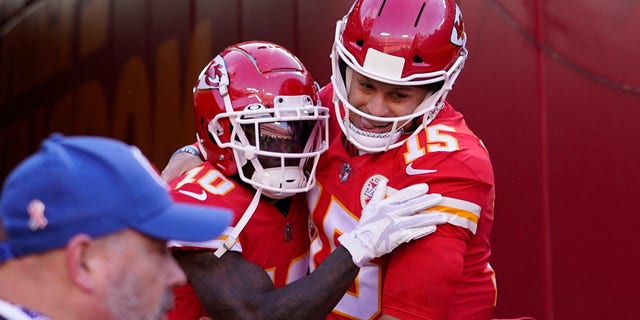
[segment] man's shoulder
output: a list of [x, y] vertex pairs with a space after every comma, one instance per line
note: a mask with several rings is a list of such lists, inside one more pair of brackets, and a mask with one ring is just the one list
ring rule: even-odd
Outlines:
[[[181, 202], [192, 203], [215, 206], [223, 205], [234, 209], [246, 207], [253, 197], [253, 190], [249, 190], [230, 177], [226, 176], [209, 163], [206, 162], [201, 165], [188, 171], [178, 178], [172, 181], [170, 185], [170, 192], [174, 200]], [[245, 209], [237, 210], [241, 212]]]
[[407, 175], [414, 175], [426, 176], [428, 171], [429, 176], [465, 177], [473, 180], [477, 179], [489, 181], [493, 179], [493, 173], [489, 155], [481, 140], [468, 128], [458, 113], [451, 108], [448, 112], [438, 117], [399, 148], [397, 157], [401, 158], [404, 162]]

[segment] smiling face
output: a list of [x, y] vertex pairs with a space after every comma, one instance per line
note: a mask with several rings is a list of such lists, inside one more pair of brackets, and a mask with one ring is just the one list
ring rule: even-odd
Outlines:
[[[347, 141], [363, 152], [382, 152], [401, 146], [408, 139], [430, 123], [445, 105], [446, 97], [462, 69], [467, 56], [465, 45], [466, 40], [460, 11], [454, 0], [429, 0], [379, 1], [357, 0], [344, 18], [336, 23], [334, 42], [331, 55], [332, 73], [331, 81], [334, 93], [333, 102], [335, 113], [342, 120], [337, 122]], [[366, 90], [361, 85], [366, 78], [358, 77], [356, 72], [376, 81], [364, 81]]]
[[[387, 118], [404, 116], [412, 113], [421, 102], [431, 94], [427, 89], [421, 86], [406, 86], [392, 85], [371, 79], [354, 72], [348, 84], [348, 100], [351, 105], [360, 111], [374, 116]], [[355, 113], [350, 113], [350, 121], [358, 128], [365, 131], [379, 133], [391, 131], [392, 122], [382, 122], [366, 119]]]

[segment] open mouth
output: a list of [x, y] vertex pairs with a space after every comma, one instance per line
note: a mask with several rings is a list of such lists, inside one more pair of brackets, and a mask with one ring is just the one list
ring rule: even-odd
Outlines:
[[359, 117], [355, 122], [355, 123], [359, 129], [371, 132], [382, 133], [390, 131], [392, 123], [390, 122], [376, 122], [370, 121], [362, 117]]

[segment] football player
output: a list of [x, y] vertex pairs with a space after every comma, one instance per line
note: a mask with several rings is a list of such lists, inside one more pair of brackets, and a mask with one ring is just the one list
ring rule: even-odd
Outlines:
[[372, 259], [386, 254], [402, 243], [434, 232], [437, 225], [446, 221], [445, 215], [411, 215], [438, 203], [442, 198], [436, 194], [427, 194], [427, 185], [417, 184], [384, 199], [385, 189], [382, 185], [362, 214], [360, 222], [342, 235], [344, 243], [331, 247], [334, 251], [308, 277], [309, 257], [309, 215], [303, 193], [315, 186], [315, 173], [320, 155], [327, 149], [329, 109], [318, 104], [318, 87], [300, 61], [285, 49], [273, 43], [254, 41], [230, 46], [217, 55], [201, 72], [194, 89], [194, 117], [197, 134], [197, 146], [189, 146], [177, 151], [200, 155], [204, 161], [170, 182], [174, 197], [180, 201], [231, 208], [236, 216], [221, 238], [199, 243], [173, 242], [174, 255], [189, 279], [189, 284], [175, 290], [175, 307], [169, 314], [169, 318], [194, 320], [206, 316], [216, 319], [303, 319], [324, 318], [337, 303], [357, 274], [358, 268]]
[[480, 139], [467, 127], [462, 115], [445, 100], [467, 59], [466, 37], [460, 9], [453, 0], [358, 0], [337, 24], [331, 57], [333, 66], [331, 83], [320, 91], [321, 101], [326, 105], [333, 105], [329, 150], [322, 157], [317, 169], [317, 186], [306, 194], [316, 232], [311, 245], [312, 269], [320, 265], [340, 242], [336, 235], [348, 233], [357, 225], [361, 212], [380, 183], [385, 182], [390, 192], [418, 183], [428, 183], [430, 191], [442, 194], [444, 201], [427, 212], [446, 214], [448, 222], [431, 235], [401, 246], [385, 257], [373, 260], [362, 267], [356, 280], [328, 318], [335, 319], [491, 319], [496, 293], [494, 273], [489, 263], [491, 248], [489, 238], [493, 220], [494, 200], [494, 176], [488, 153]]

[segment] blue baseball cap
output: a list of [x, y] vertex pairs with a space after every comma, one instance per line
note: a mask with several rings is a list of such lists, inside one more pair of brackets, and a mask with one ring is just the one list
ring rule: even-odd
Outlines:
[[42, 142], [39, 150], [19, 164], [6, 178], [0, 197], [0, 218], [4, 226], [5, 239], [0, 239], [0, 261], [64, 247], [74, 235], [83, 233], [93, 237], [99, 237], [129, 228], [151, 237], [163, 240], [202, 241], [215, 239], [231, 222], [231, 213], [229, 209], [199, 205], [175, 203], [169, 193], [168, 187], [151, 164], [136, 147], [109, 138], [90, 136], [65, 137], [59, 134], [54, 134]]

